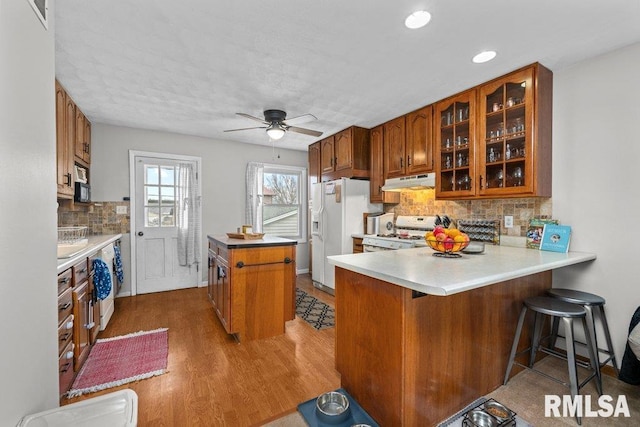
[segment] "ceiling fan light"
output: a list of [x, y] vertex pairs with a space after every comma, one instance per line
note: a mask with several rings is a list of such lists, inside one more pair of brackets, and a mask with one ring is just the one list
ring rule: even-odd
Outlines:
[[420, 10], [413, 13], [406, 18], [405, 22], [405, 26], [410, 29], [417, 29], [423, 27], [430, 21], [431, 17], [430, 13], [424, 10]]
[[277, 140], [281, 139], [284, 135], [285, 134], [285, 130], [280, 126], [276, 124], [271, 124], [266, 130], [267, 133], [269, 137], [273, 140]]

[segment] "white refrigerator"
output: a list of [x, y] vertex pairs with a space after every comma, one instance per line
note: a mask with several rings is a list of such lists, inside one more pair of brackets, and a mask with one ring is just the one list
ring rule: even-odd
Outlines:
[[337, 180], [313, 184], [311, 198], [312, 267], [312, 279], [315, 286], [330, 293], [335, 289], [335, 275], [334, 266], [327, 262], [327, 256], [352, 253], [352, 233], [364, 233], [364, 226], [363, 213], [379, 211], [383, 208], [380, 204], [370, 204], [369, 199], [369, 181], [357, 180], [343, 178]]

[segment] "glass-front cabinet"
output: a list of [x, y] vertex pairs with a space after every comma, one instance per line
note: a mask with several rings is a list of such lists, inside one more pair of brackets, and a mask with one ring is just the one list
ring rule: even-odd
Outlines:
[[533, 115], [533, 69], [528, 69], [509, 76], [503, 79], [481, 87], [479, 93], [481, 111], [479, 134], [480, 147], [479, 168], [479, 194], [533, 193], [533, 161], [534, 153], [532, 128], [534, 128]]
[[475, 126], [476, 108], [476, 90], [470, 90], [437, 103], [435, 112], [436, 124], [436, 173], [438, 178], [436, 184], [436, 197], [448, 198], [461, 197], [467, 197], [475, 195], [475, 158], [476, 136]]
[[436, 197], [445, 199], [487, 197], [551, 197], [551, 168], [552, 72], [539, 64], [533, 64], [436, 104], [436, 164], [437, 170]]

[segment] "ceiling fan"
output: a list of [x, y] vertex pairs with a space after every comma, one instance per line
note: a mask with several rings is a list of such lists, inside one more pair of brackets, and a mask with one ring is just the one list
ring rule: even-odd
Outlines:
[[264, 120], [245, 113], [236, 113], [236, 114], [262, 123], [265, 126], [225, 130], [224, 132], [240, 131], [254, 129], [266, 129], [266, 132], [272, 140], [278, 140], [282, 138], [287, 131], [289, 131], [317, 137], [321, 136], [322, 132], [295, 126], [296, 125], [318, 119], [313, 114], [306, 114], [288, 119], [286, 119], [286, 112], [281, 110], [270, 109], [264, 111]]

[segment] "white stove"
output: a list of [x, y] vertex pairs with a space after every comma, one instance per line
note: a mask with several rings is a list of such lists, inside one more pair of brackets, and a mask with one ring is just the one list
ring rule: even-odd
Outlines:
[[427, 246], [424, 237], [426, 232], [434, 229], [437, 224], [449, 225], [450, 221], [447, 216], [437, 216], [397, 216], [395, 223], [395, 233], [391, 235], [380, 236], [368, 235], [363, 238], [363, 248], [364, 252], [372, 252], [386, 250], [393, 250]]

